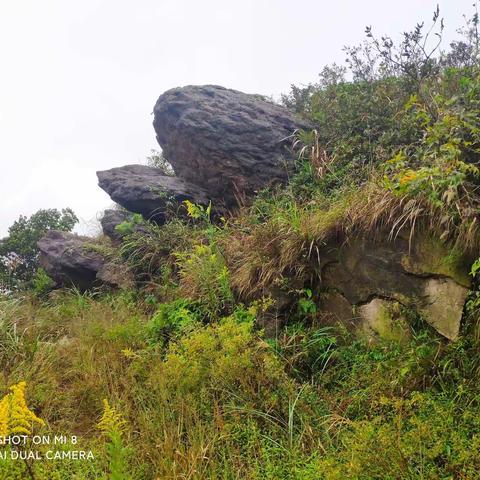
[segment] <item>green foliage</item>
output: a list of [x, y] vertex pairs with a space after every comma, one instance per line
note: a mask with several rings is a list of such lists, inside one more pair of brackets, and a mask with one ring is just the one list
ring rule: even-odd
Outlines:
[[[215, 243], [215, 235], [219, 232], [219, 228], [216, 224], [212, 222], [212, 204], [210, 201], [207, 207], [202, 205], [193, 203], [187, 200], [183, 202], [183, 204], [187, 211], [187, 216], [194, 221], [197, 225], [197, 227], [203, 228], [203, 233], [207, 238], [210, 243]], [[225, 220], [222, 216], [219, 220]]]
[[385, 416], [391, 418], [387, 424], [382, 417], [375, 417], [371, 420], [355, 421], [340, 436], [339, 441], [343, 443], [336, 456], [319, 459], [317, 473], [331, 479], [358, 478], [382, 479], [389, 478], [475, 478], [479, 467], [479, 458], [478, 415], [464, 414], [456, 408], [452, 401], [441, 396], [417, 393], [409, 396], [403, 400], [379, 399], [386, 411]]
[[172, 166], [164, 156], [163, 153], [157, 151], [152, 149], [149, 156], [146, 157], [146, 161], [147, 165], [156, 168], [160, 169], [164, 175], [171, 176], [175, 176], [175, 173]]
[[473, 276], [471, 277], [476, 277], [480, 271], [480, 258], [479, 258], [475, 260], [471, 267], [471, 269], [470, 274]]
[[[174, 252], [182, 252], [188, 250], [192, 244], [202, 234], [199, 230], [179, 219], [175, 219], [162, 226], [145, 222], [141, 224], [142, 229], [126, 235], [120, 248], [120, 255], [133, 271], [138, 282], [144, 285], [155, 283], [160, 280], [162, 289], [167, 290], [174, 285], [173, 273], [175, 261]], [[168, 291], [163, 293], [167, 295]]]
[[141, 214], [133, 214], [130, 218], [126, 220], [115, 226], [115, 231], [122, 235], [126, 235], [134, 233], [136, 226], [146, 224]]
[[54, 280], [50, 277], [48, 275], [43, 268], [38, 268], [35, 273], [33, 279], [33, 290], [34, 294], [40, 297], [44, 296], [52, 289], [55, 284]]
[[149, 335], [150, 340], [155, 343], [161, 341], [168, 340], [173, 334], [184, 333], [192, 329], [198, 322], [199, 315], [192, 303], [182, 298], [172, 302], [161, 304], [152, 317], [148, 325]]
[[479, 104], [478, 97], [480, 86], [480, 79], [463, 76], [458, 79], [462, 86], [455, 97], [446, 98], [439, 92], [435, 98], [436, 108], [433, 113], [415, 96], [411, 97], [404, 110], [403, 122], [406, 127], [422, 132], [421, 140], [412, 145], [400, 149], [392, 159], [387, 162], [385, 187], [393, 191], [398, 195], [425, 199], [432, 206], [447, 214], [446, 222], [469, 224], [476, 221], [476, 214], [479, 204], [476, 188], [480, 181], [480, 171], [478, 167], [480, 148], [480, 123], [478, 119]]
[[473, 285], [469, 293], [468, 298], [466, 304], [466, 310], [468, 314], [473, 315], [478, 315], [480, 308], [480, 288], [478, 280], [478, 276], [480, 272], [480, 258], [477, 258], [473, 263], [471, 267], [470, 274], [473, 279]]
[[97, 426], [98, 429], [101, 430], [107, 439], [106, 450], [109, 464], [108, 469], [109, 471], [108, 480], [128, 480], [131, 478], [127, 471], [127, 464], [126, 460], [128, 451], [123, 444], [123, 436], [126, 422], [121, 415], [115, 408], [110, 406], [106, 398], [104, 401], [104, 409], [103, 414]]
[[230, 275], [222, 254], [215, 244], [198, 244], [193, 246], [192, 250], [183, 253], [180, 252], [176, 254], [177, 264], [179, 270], [180, 284], [180, 291], [183, 292], [184, 296], [198, 302], [203, 310], [209, 318], [215, 319], [231, 305], [233, 301], [233, 294], [230, 285]]
[[[477, 394], [480, 369], [478, 345], [466, 326], [460, 341], [448, 345], [429, 330], [414, 329], [414, 336], [403, 344], [378, 341], [374, 344], [340, 330], [298, 322], [281, 331], [276, 340], [265, 341], [255, 330], [255, 316], [269, 301], [258, 302], [247, 309], [239, 305], [229, 317], [206, 325], [198, 320], [197, 305], [183, 298], [160, 306], [152, 317], [142, 314], [142, 296], [122, 295], [97, 296], [64, 292], [52, 303], [6, 300], [0, 304], [3, 321], [0, 362], [6, 385], [25, 377], [32, 386], [31, 402], [55, 432], [90, 432], [99, 418], [98, 399], [108, 395], [119, 409], [105, 416], [105, 426], [121, 422], [121, 435], [107, 435], [105, 447], [94, 435], [82, 434], [83, 447], [96, 451], [96, 462], [36, 464], [37, 478], [99, 478], [108, 472], [109, 478], [169, 478], [197, 470], [199, 478], [258, 478], [275, 480], [286, 478], [310, 479], [325, 478], [476, 478], [479, 457], [480, 413]], [[0, 462], [5, 476], [19, 469], [18, 478], [26, 478], [22, 466]], [[309, 300], [307, 289], [301, 295]]]
[[424, 82], [438, 74], [440, 67], [440, 61], [435, 55], [439, 50], [441, 44], [444, 27], [444, 23], [440, 16], [440, 11], [437, 4], [430, 27], [425, 28], [425, 22], [417, 23], [413, 29], [403, 33], [400, 42], [395, 43], [390, 36], [384, 35], [379, 39], [373, 33], [372, 27], [367, 26], [365, 32], [367, 37], [364, 43], [355, 47], [346, 47], [347, 61], [355, 80], [368, 81], [385, 78], [397, 77], [402, 79], [405, 89], [420, 91]]
[[[398, 128], [398, 121], [395, 116], [409, 97], [403, 89], [401, 82], [395, 78], [366, 82], [342, 82], [330, 84], [322, 81], [322, 76], [320, 84], [311, 92], [308, 116], [313, 121], [318, 135], [318, 141], [329, 160], [328, 172], [320, 178], [314, 175], [308, 183], [318, 184], [327, 193], [345, 184], [359, 184], [365, 181], [370, 173], [369, 167], [387, 160], [397, 145], [411, 142], [409, 132], [401, 132]], [[293, 181], [301, 185], [308, 179], [304, 172], [302, 176], [303, 181]], [[315, 173], [316, 168], [308, 167], [307, 172]], [[309, 145], [308, 139], [303, 139], [305, 144]]]
[[71, 231], [79, 220], [70, 208], [60, 210], [54, 209], [39, 210], [28, 218], [22, 215], [10, 226], [8, 236], [0, 241], [0, 282], [10, 289], [25, 288], [31, 282], [37, 266], [37, 257], [38, 253], [37, 242], [42, 237], [50, 230]]
[[299, 292], [300, 296], [301, 295], [298, 301], [298, 309], [300, 314], [305, 315], [314, 314], [317, 312], [317, 308], [316, 304], [313, 299], [313, 294], [311, 289], [304, 289]]
[[210, 202], [207, 208], [201, 205], [193, 203], [187, 200], [183, 202], [187, 210], [187, 215], [191, 218], [197, 220], [202, 220], [207, 223], [210, 223], [211, 210], [212, 206]]
[[107, 445], [107, 453], [109, 460], [109, 473], [108, 480], [127, 480], [131, 478], [126, 472], [126, 461], [125, 459], [127, 451], [123, 444], [122, 440], [119, 434], [113, 433], [109, 435], [109, 441]]
[[[297, 176], [292, 182], [302, 200], [318, 191], [330, 196], [346, 185], [360, 185], [369, 180], [373, 171], [386, 168], [389, 173], [387, 189], [415, 197], [419, 195], [437, 207], [453, 210], [460, 204], [468, 203], [472, 192], [471, 185], [478, 185], [478, 75], [480, 66], [478, 52], [479, 39], [477, 12], [468, 20], [465, 28], [458, 31], [464, 38], [452, 43], [450, 51], [439, 53], [443, 22], [437, 9], [430, 29], [426, 30], [423, 23], [406, 33], [397, 45], [389, 36], [375, 37], [370, 27], [366, 28], [367, 40], [357, 47], [346, 48], [348, 67], [352, 75], [352, 82], [346, 79], [345, 68], [334, 65], [323, 70], [318, 83], [303, 88], [293, 87], [291, 94], [283, 98], [284, 104], [309, 118], [315, 126], [316, 137], [314, 144], [317, 154], [305, 158], [304, 152], [312, 147], [312, 141], [305, 136], [295, 140], [301, 162]], [[325, 174], [318, 176], [318, 163], [323, 157], [327, 162]], [[463, 212], [470, 208], [477, 209], [477, 205], [470, 202]]]

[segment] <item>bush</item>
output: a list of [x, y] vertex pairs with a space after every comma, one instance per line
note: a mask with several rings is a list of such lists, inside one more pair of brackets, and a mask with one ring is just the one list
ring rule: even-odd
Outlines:
[[212, 319], [217, 319], [221, 313], [226, 311], [233, 304], [233, 295], [230, 286], [230, 275], [224, 259], [218, 248], [214, 245], [197, 244], [193, 246], [192, 250], [182, 253], [177, 253], [176, 256], [180, 279], [180, 292], [189, 299], [197, 301], [207, 316]]
[[195, 327], [199, 321], [199, 313], [195, 310], [195, 306], [188, 300], [181, 298], [170, 303], [162, 303], [152, 317], [148, 325], [149, 336], [150, 340], [154, 343], [167, 340], [173, 335], [187, 332]]
[[51, 291], [55, 284], [54, 280], [50, 277], [48, 275], [43, 268], [38, 268], [34, 275], [33, 282], [33, 291], [36, 296], [41, 297], [45, 296], [49, 291]]
[[188, 250], [202, 232], [198, 230], [179, 219], [175, 219], [170, 222], [161, 226], [142, 221], [141, 226], [141, 231], [135, 231], [124, 238], [120, 250], [120, 255], [133, 271], [138, 282], [144, 287], [148, 285], [161, 289], [164, 296], [168, 296], [167, 287], [173, 287], [175, 282], [174, 274], [175, 266], [175, 257], [173, 252], [182, 252]]

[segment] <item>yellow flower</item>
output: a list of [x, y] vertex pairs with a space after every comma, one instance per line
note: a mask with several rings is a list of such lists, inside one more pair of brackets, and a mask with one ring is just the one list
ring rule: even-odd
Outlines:
[[400, 181], [400, 185], [402, 186], [407, 184], [414, 180], [417, 176], [417, 174], [416, 172], [412, 170], [407, 170], [401, 178]]
[[4, 437], [8, 436], [9, 409], [9, 395], [6, 395], [0, 402], [0, 437]]
[[29, 409], [26, 403], [25, 396], [26, 382], [22, 381], [17, 384], [10, 387], [11, 392], [5, 396], [0, 402], [0, 436], [7, 436], [13, 434], [20, 434], [31, 435], [33, 423], [44, 425], [44, 421], [36, 416], [34, 412]]
[[200, 214], [200, 210], [198, 206], [190, 201], [186, 200], [182, 203], [184, 203], [187, 209], [187, 215], [191, 218], [195, 219], [199, 218]]
[[102, 416], [100, 420], [97, 425], [98, 429], [110, 436], [114, 434], [120, 434], [123, 432], [126, 423], [122, 416], [114, 407], [110, 406], [108, 400], [104, 399], [103, 401], [104, 409]]
[[265, 297], [265, 296], [260, 299], [253, 302], [252, 303], [247, 310], [249, 314], [250, 314], [255, 317], [259, 314], [266, 312], [270, 307], [274, 305], [274, 300], [269, 296]]
[[122, 349], [121, 352], [126, 358], [131, 358], [135, 356], [135, 354], [131, 348], [124, 348], [126, 349]]
[[45, 424], [43, 420], [37, 417], [28, 407], [26, 403], [25, 396], [26, 382], [22, 381], [10, 388], [11, 392], [10, 407], [9, 432], [10, 434], [23, 433], [28, 435], [31, 434], [31, 428], [33, 423], [35, 422], [41, 425]]

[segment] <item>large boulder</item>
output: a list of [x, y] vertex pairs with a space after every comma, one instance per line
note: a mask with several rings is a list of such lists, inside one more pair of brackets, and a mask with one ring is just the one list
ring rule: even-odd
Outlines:
[[189, 86], [171, 89], [160, 96], [154, 108], [154, 127], [165, 157], [173, 167], [177, 176], [204, 189], [215, 204], [235, 205], [238, 198], [251, 195], [269, 184], [286, 180], [294, 160], [290, 150], [292, 132], [300, 128], [307, 128], [306, 124], [298, 120], [286, 109], [255, 95], [247, 94], [218, 86], [208, 85], [204, 86]]
[[83, 291], [106, 284], [111, 287], [128, 287], [131, 281], [129, 274], [122, 267], [108, 262], [95, 246], [93, 239], [67, 232], [51, 230], [36, 243], [40, 251], [39, 263], [55, 282], [57, 286], [74, 286]]
[[113, 200], [131, 212], [140, 213], [147, 219], [163, 223], [169, 211], [175, 211], [184, 200], [189, 200], [195, 203], [206, 205], [210, 202], [206, 191], [193, 184], [176, 177], [165, 175], [162, 170], [152, 167], [134, 164], [97, 172], [100, 187], [108, 193]]

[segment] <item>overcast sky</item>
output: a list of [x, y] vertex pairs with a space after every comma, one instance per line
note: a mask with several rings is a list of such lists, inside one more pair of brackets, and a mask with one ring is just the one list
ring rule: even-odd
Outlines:
[[[92, 222], [102, 210], [113, 203], [97, 185], [95, 171], [143, 161], [150, 149], [157, 148], [152, 122], [153, 105], [160, 94], [169, 88], [191, 84], [217, 84], [247, 92], [277, 96], [289, 90], [289, 85], [313, 82], [324, 65], [344, 61], [342, 47], [359, 43], [364, 37], [364, 27], [371, 24], [377, 33], [397, 34], [423, 19], [429, 20], [437, 2], [428, 0], [236, 0], [0, 0], [0, 237], [6, 234], [8, 227], [20, 214], [29, 215], [42, 208], [71, 206], [83, 222], [79, 230], [93, 232]], [[462, 13], [472, 11], [472, 0], [442, 0], [439, 5], [446, 20], [445, 38], [447, 42], [462, 23]]]

